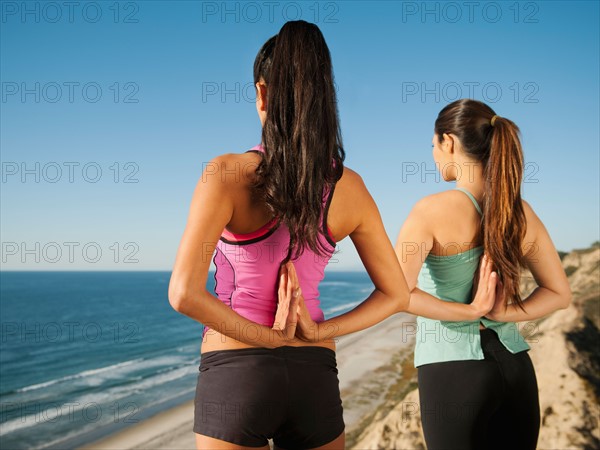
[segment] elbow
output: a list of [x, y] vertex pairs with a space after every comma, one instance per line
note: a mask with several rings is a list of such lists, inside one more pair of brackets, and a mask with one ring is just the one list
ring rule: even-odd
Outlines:
[[413, 313], [410, 309], [411, 305], [411, 297], [418, 289], [416, 283], [411, 283], [403, 284], [401, 288], [397, 294], [397, 312], [402, 312]]
[[396, 304], [395, 311], [396, 313], [405, 312], [407, 312], [409, 308], [410, 300], [410, 293], [408, 290], [404, 290], [397, 295], [395, 297], [395, 306]]
[[172, 308], [179, 313], [186, 314], [186, 311], [189, 311], [190, 305], [193, 301], [192, 295], [190, 293], [190, 289], [180, 284], [171, 282], [169, 286], [168, 295], [169, 302]]
[[206, 296], [210, 294], [205, 290], [193, 289], [186, 286], [182, 288], [172, 287], [169, 288], [168, 297], [171, 307], [176, 311], [182, 314], [200, 322], [205, 324], [205, 316], [206, 312], [202, 305], [204, 305]]
[[560, 301], [559, 305], [559, 309], [565, 309], [569, 307], [571, 305], [572, 301], [572, 293], [570, 289], [567, 289], [567, 290], [559, 294]]
[[186, 308], [188, 301], [188, 297], [182, 292], [169, 289], [168, 297], [171, 307], [176, 311], [182, 313]]

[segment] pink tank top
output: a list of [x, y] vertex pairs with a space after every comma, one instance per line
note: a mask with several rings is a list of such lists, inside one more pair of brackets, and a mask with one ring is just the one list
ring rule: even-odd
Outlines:
[[[262, 325], [272, 327], [274, 322], [278, 299], [277, 295], [278, 275], [281, 263], [287, 255], [290, 236], [287, 227], [278, 224], [275, 218], [256, 231], [246, 234], [234, 234], [225, 229], [217, 243], [213, 261], [215, 265], [215, 293], [219, 299], [247, 319]], [[320, 305], [318, 285], [324, 277], [324, 270], [334, 252], [336, 245], [327, 226], [327, 214], [334, 190], [326, 187], [323, 197], [323, 207], [321, 219], [322, 227], [319, 239], [327, 253], [323, 257], [306, 248], [298, 259], [292, 259], [296, 269], [305, 302], [312, 319], [316, 322], [324, 321], [324, 316]], [[264, 152], [263, 146], [259, 145], [248, 151]], [[203, 337], [209, 327], [205, 325]]]

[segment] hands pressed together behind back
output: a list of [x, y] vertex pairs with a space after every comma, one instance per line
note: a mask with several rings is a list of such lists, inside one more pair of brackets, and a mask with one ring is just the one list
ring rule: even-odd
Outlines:
[[279, 272], [278, 303], [273, 329], [281, 331], [286, 339], [290, 340], [297, 339], [306, 342], [315, 342], [319, 341], [319, 329], [318, 325], [311, 317], [304, 300], [295, 268], [291, 260], [281, 267]]
[[[278, 303], [273, 329], [280, 330], [285, 341], [299, 340], [305, 342], [316, 342], [320, 340], [319, 325], [311, 317], [304, 300], [296, 271], [292, 262], [288, 262], [281, 267], [279, 272]], [[506, 307], [506, 298], [504, 294], [503, 285], [497, 274], [493, 269], [493, 263], [485, 253], [481, 259], [479, 267], [473, 282], [473, 298], [470, 305], [476, 318], [486, 317], [491, 320], [500, 320]]]

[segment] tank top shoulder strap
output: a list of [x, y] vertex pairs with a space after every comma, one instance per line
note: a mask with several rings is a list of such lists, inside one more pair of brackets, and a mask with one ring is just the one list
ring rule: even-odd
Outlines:
[[466, 194], [470, 199], [474, 205], [476, 209], [480, 215], [483, 215], [481, 208], [477, 201], [474, 197], [469, 191], [464, 188], [456, 187], [455, 189], [460, 191]]
[[[332, 239], [331, 233], [327, 224], [327, 216], [328, 212], [332, 199], [336, 182], [332, 185], [325, 185], [323, 193], [322, 202], [323, 208], [321, 212], [321, 216], [322, 228], [326, 238], [329, 242], [334, 248], [336, 246], [336, 242]], [[262, 154], [265, 152], [263, 145], [259, 144], [246, 151], [246, 153], [251, 152]], [[335, 161], [333, 161], [334, 167], [335, 165]]]
[[249, 152], [261, 153], [262, 154], [264, 153], [264, 149], [262, 145], [260, 144], [257, 145], [253, 147], [249, 150], [246, 151], [246, 153]]

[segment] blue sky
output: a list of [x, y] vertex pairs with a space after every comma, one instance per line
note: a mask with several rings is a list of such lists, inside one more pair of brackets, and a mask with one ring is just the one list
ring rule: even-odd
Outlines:
[[[378, 204], [392, 242], [413, 204], [424, 195], [454, 187], [434, 176], [430, 142], [435, 116], [446, 103], [462, 96], [487, 101], [499, 115], [513, 119], [522, 129], [526, 166], [523, 194], [544, 222], [559, 250], [585, 247], [599, 238], [599, 2], [594, 2], [460, 2], [198, 2], [194, 1], [80, 2], [70, 8], [62, 2], [2, 2], [1, 34], [1, 211], [2, 269], [24, 270], [171, 270], [186, 219], [191, 195], [205, 163], [218, 154], [244, 151], [261, 140], [251, 84], [253, 60], [260, 46], [288, 20], [299, 18], [319, 24], [330, 47], [338, 91], [338, 103], [348, 166], [359, 172]], [[361, 264], [349, 241], [341, 243], [333, 270], [359, 269]]]

